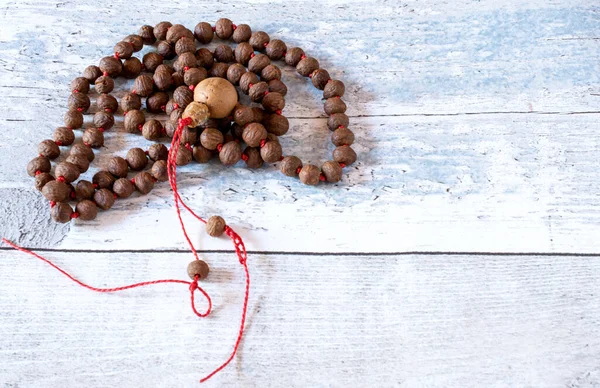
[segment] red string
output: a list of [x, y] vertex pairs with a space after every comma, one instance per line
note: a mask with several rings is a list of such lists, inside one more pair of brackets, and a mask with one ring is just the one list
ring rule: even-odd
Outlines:
[[[181, 215], [180, 205], [184, 208], [192, 215], [201, 222], [206, 223], [206, 220], [199, 216], [185, 204], [178, 191], [177, 186], [177, 165], [176, 161], [179, 148], [181, 144], [180, 140], [183, 129], [192, 123], [191, 118], [185, 118], [179, 120], [177, 128], [173, 135], [167, 161], [167, 167], [169, 182], [173, 192], [175, 207], [182, 231], [187, 242], [196, 259], [199, 259], [196, 249], [190, 239]], [[200, 380], [201, 384], [206, 381], [226, 367], [232, 361], [236, 354], [243, 336], [249, 298], [250, 278], [247, 263], [247, 253], [242, 238], [230, 227], [226, 225], [225, 234], [231, 238], [234, 245], [235, 251], [240, 263], [244, 269], [246, 286], [241, 320], [237, 338], [232, 353], [226, 361], [205, 377]]]
[[[83, 287], [96, 292], [109, 293], [121, 291], [144, 286], [166, 283], [176, 283], [189, 285], [189, 289], [191, 293], [191, 297], [192, 309], [197, 316], [202, 317], [206, 317], [210, 312], [212, 308], [212, 302], [209, 295], [199, 286], [197, 277], [191, 282], [183, 280], [173, 279], [163, 279], [136, 283], [119, 287], [109, 288], [100, 288], [89, 285], [81, 281], [70, 274], [49, 260], [31, 251], [21, 247], [2, 237], [2, 242], [10, 246], [15, 249], [35, 257], [46, 263], [61, 273], [74, 282]], [[206, 312], [202, 313], [198, 312], [194, 303], [194, 292], [197, 288], [207, 299], [208, 305]]]

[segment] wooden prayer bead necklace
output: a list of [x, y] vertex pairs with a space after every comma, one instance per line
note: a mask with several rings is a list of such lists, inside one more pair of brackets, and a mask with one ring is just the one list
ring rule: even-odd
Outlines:
[[[137, 35], [130, 35], [114, 46], [114, 56], [101, 58], [98, 66], [88, 66], [81, 77], [75, 78], [71, 83], [72, 93], [68, 100], [69, 111], [64, 116], [65, 126], [57, 128], [51, 140], [43, 140], [38, 147], [39, 156], [30, 161], [27, 167], [28, 173], [35, 178], [35, 185], [50, 202], [52, 218], [59, 222], [67, 222], [72, 219], [91, 220], [96, 218], [99, 209], [110, 210], [117, 198], [127, 198], [136, 190], [143, 194], [150, 193], [156, 181], [169, 181], [183, 233], [195, 257], [188, 267], [188, 274], [193, 282], [171, 279], [144, 282], [116, 288], [96, 288], [81, 282], [45, 258], [17, 246], [5, 238], [1, 241], [44, 261], [83, 287], [99, 292], [113, 292], [160, 283], [181, 283], [189, 285], [192, 307], [195, 314], [201, 317], [208, 315], [212, 307], [210, 297], [197, 283], [209, 274], [209, 266], [200, 259], [188, 235], [180, 213], [181, 206], [206, 225], [208, 234], [215, 237], [225, 234], [232, 239], [239, 260], [245, 271], [246, 287], [242, 318], [237, 340], [230, 358], [200, 382], [205, 381], [224, 368], [235, 356], [243, 334], [250, 285], [246, 252], [242, 239], [218, 215], [205, 220], [197, 215], [184, 203], [177, 190], [176, 167], [195, 161], [206, 164], [216, 153], [224, 165], [234, 165], [242, 158], [250, 169], [261, 167], [263, 163], [280, 162], [280, 171], [287, 176], [297, 176], [306, 185], [317, 185], [320, 181], [337, 182], [341, 180], [343, 167], [356, 162], [356, 155], [350, 146], [354, 140], [354, 134], [348, 128], [349, 121], [345, 103], [341, 100], [346, 88], [341, 81], [332, 79], [315, 58], [306, 56], [301, 48], [291, 47], [261, 31], [253, 32], [247, 24], [236, 25], [224, 18], [218, 20], [214, 27], [205, 22], [198, 23], [193, 32], [181, 25], [162, 21], [154, 27], [143, 25]], [[325, 162], [321, 168], [311, 164], [305, 164], [296, 156], [283, 156], [278, 137], [287, 133], [290, 124], [282, 113], [288, 88], [281, 80], [282, 71], [270, 61], [281, 60], [294, 67], [300, 75], [311, 78], [313, 85], [323, 91], [324, 109], [334, 145], [333, 160]], [[95, 156], [93, 150], [104, 146], [104, 131], [113, 128], [119, 105], [123, 112], [125, 129], [129, 132], [140, 132], [147, 140], [156, 141], [166, 136], [172, 138], [170, 149], [160, 143], [151, 145], [146, 152], [140, 148], [129, 149], [125, 158], [115, 156], [109, 162], [107, 168], [96, 173], [90, 181], [76, 179], [87, 171]], [[92, 83], [97, 94], [93, 126], [84, 129], [81, 143], [75, 144], [74, 130], [84, 127], [84, 115], [92, 105], [88, 94]], [[133, 90], [118, 101], [112, 94], [115, 77], [135, 78]], [[223, 40], [233, 40], [237, 45], [234, 50], [227, 44], [219, 44], [212, 52], [205, 48], [197, 48], [195, 43], [209, 44], [215, 36]], [[203, 314], [197, 311], [194, 302], [194, 290], [198, 290], [207, 298], [208, 308]], [[145, 110], [150, 113], [166, 113], [170, 117], [164, 124], [155, 119], [146, 120], [141, 97], [145, 98]], [[73, 145], [67, 158], [56, 166], [52, 176], [50, 161], [60, 157], [61, 147]], [[235, 86], [261, 107], [239, 104]], [[141, 61], [132, 55], [145, 45], [156, 45], [156, 51], [145, 54]], [[68, 204], [68, 200], [77, 200], [75, 210]], [[129, 171], [138, 171], [134, 178], [127, 179]], [[144, 171], [150, 160], [154, 163], [148, 171]], [[242, 141], [247, 145], [243, 152], [240, 145]]]

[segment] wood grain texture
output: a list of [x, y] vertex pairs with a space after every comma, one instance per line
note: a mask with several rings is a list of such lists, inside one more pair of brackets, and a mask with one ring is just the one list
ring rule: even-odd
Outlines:
[[[232, 366], [214, 378], [208, 386], [231, 386], [476, 387], [593, 387], [600, 357], [600, 307], [597, 301], [600, 290], [600, 257], [586, 258], [455, 256], [306, 256], [252, 255], [249, 260], [252, 279], [250, 313], [242, 352]], [[213, 297], [216, 309], [209, 319], [198, 320], [189, 309], [187, 287], [166, 285], [109, 295], [93, 293], [78, 287], [37, 260], [17, 252], [2, 252], [1, 271], [12, 275], [0, 282], [0, 380], [8, 386], [32, 387], [85, 386], [93, 387], [124, 386], [191, 387], [229, 353], [234, 340], [242, 300], [243, 274], [233, 255], [214, 254], [207, 258], [211, 266], [210, 281], [202, 284]], [[114, 286], [136, 281], [185, 275], [182, 269], [192, 257], [188, 254], [88, 254], [48, 253], [44, 254], [92, 285]]]
[[[177, 225], [170, 192], [164, 184], [150, 194], [119, 202], [93, 222], [57, 225], [24, 169], [37, 144], [62, 123], [70, 80], [111, 51], [116, 42], [142, 25], [167, 20], [191, 26], [225, 16], [304, 48], [347, 87], [346, 98], [360, 162], [346, 170], [342, 183], [312, 188], [282, 176], [273, 165], [254, 172], [242, 167], [224, 168], [217, 163], [180, 168], [180, 189], [187, 202], [202, 215], [221, 214], [243, 237], [252, 251], [287, 251], [291, 254], [254, 254], [249, 257], [253, 284], [245, 341], [235, 362], [207, 386], [284, 387], [600, 387], [600, 257], [551, 256], [556, 252], [600, 253], [599, 171], [600, 149], [600, 8], [588, 0], [408, 1], [329, 0], [321, 2], [271, 0], [247, 1], [110, 2], [33, 0], [0, 2], [0, 234], [22, 245], [60, 250], [43, 253], [85, 281], [103, 287], [159, 278], [183, 278], [190, 256]], [[212, 270], [206, 286], [217, 308], [209, 319], [200, 320], [191, 314], [185, 286], [160, 286], [107, 296], [81, 289], [39, 261], [2, 248], [0, 260], [0, 387], [168, 387], [197, 386], [197, 380], [227, 357], [235, 338], [242, 300], [242, 272], [233, 254], [206, 254]], [[305, 80], [287, 68], [283, 72], [290, 91], [284, 113], [291, 118], [291, 132], [281, 140], [285, 151], [316, 163], [329, 159], [331, 150], [319, 93]], [[149, 146], [141, 137], [123, 133], [119, 115], [87, 177], [132, 146]], [[199, 250], [232, 249], [229, 240], [207, 238], [200, 225], [192, 223], [189, 230]], [[392, 254], [411, 251], [468, 252], [540, 252], [546, 255], [467, 255]], [[71, 252], [80, 248], [105, 252]]]

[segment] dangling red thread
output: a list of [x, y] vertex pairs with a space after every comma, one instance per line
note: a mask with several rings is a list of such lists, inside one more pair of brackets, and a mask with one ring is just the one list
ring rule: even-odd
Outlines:
[[[193, 216], [201, 222], [206, 223], [206, 220], [199, 216], [185, 204], [178, 191], [177, 186], [177, 169], [176, 158], [180, 145], [181, 134], [184, 128], [192, 123], [191, 117], [180, 119], [176, 130], [173, 136], [167, 160], [167, 167], [169, 182], [172, 188], [177, 216], [179, 220], [182, 231], [191, 251], [196, 259], [199, 259], [197, 252], [189, 237], [182, 218], [180, 206], [187, 210]], [[242, 311], [242, 316], [237, 338], [230, 356], [226, 361], [205, 377], [200, 380], [201, 383], [205, 382], [228, 365], [232, 361], [236, 354], [243, 336], [249, 298], [250, 280], [247, 264], [247, 253], [242, 239], [232, 228], [227, 225], [225, 231], [226, 235], [230, 237], [233, 243], [238, 259], [244, 270], [246, 282], [244, 301]], [[217, 146], [220, 152], [222, 145]]]
[[[79, 280], [49, 260], [31, 251], [21, 247], [6, 239], [7, 238], [2, 238], [2, 242], [10, 246], [15, 249], [35, 257], [46, 263], [61, 273], [74, 282], [83, 287], [96, 292], [109, 293], [121, 291], [144, 286], [165, 283], [176, 283], [189, 285], [189, 289], [191, 294], [192, 309], [197, 316], [202, 317], [206, 317], [210, 312], [212, 308], [212, 302], [209, 295], [197, 284], [197, 278], [191, 282], [183, 280], [173, 279], [164, 279], [141, 282], [114, 288], [98, 288], [87, 284]], [[194, 303], [194, 292], [197, 288], [205, 297], [207, 299], [208, 305], [206, 312], [202, 313], [198, 312]], [[80, 215], [74, 212], [71, 217], [76, 218]]]

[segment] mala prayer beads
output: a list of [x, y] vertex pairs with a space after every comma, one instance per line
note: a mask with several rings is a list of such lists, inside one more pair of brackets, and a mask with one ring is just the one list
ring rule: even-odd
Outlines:
[[[61, 223], [76, 219], [89, 222], [97, 217], [99, 210], [110, 210], [117, 200], [130, 197], [133, 193], [148, 194], [158, 182], [169, 181], [183, 233], [195, 257], [186, 270], [192, 282], [172, 279], [144, 282], [118, 288], [96, 288], [79, 281], [43, 257], [3, 240], [14, 248], [27, 252], [46, 262], [83, 287], [99, 292], [113, 292], [160, 283], [181, 283], [189, 285], [194, 314], [203, 317], [211, 312], [211, 298], [197, 283], [209, 275], [208, 263], [200, 259], [186, 231], [180, 212], [182, 207], [206, 225], [207, 234], [214, 237], [225, 235], [231, 238], [246, 277], [246, 287], [241, 326], [230, 358], [200, 381], [205, 381], [224, 368], [235, 356], [243, 334], [250, 283], [243, 240], [217, 215], [206, 220], [197, 215], [184, 203], [177, 190], [176, 168], [193, 162], [205, 163], [216, 157], [225, 165], [234, 165], [242, 159], [249, 168], [258, 168], [267, 163], [279, 163], [279, 168], [284, 175], [298, 178], [303, 184], [316, 185], [322, 181], [334, 183], [342, 179], [344, 167], [357, 161], [351, 145], [354, 141], [343, 99], [345, 88], [343, 81], [332, 79], [315, 58], [308, 56], [300, 47], [289, 47], [281, 40], [272, 38], [264, 31], [254, 31], [246, 24], [235, 25], [228, 19], [219, 19], [213, 26], [205, 22], [198, 23], [192, 31], [181, 25], [162, 21], [155, 26], [143, 25], [137, 34], [129, 35], [113, 47], [113, 55], [102, 58], [97, 65], [90, 65], [70, 83], [69, 109], [64, 116], [64, 126], [56, 129], [51, 139], [43, 140], [38, 146], [38, 155], [27, 164], [27, 173], [35, 178], [35, 186], [50, 203], [52, 219]], [[302, 162], [297, 156], [284, 154], [278, 139], [289, 131], [289, 121], [282, 113], [286, 104], [287, 87], [282, 80], [282, 70], [272, 61], [280, 61], [295, 68], [299, 75], [310, 78], [314, 87], [323, 91], [324, 110], [328, 117], [327, 126], [332, 132], [331, 139], [335, 147], [331, 159], [320, 167]], [[97, 171], [90, 181], [79, 178], [96, 158], [93, 150], [105, 146], [104, 132], [113, 128], [120, 107], [122, 111], [124, 128], [127, 132], [138, 133], [151, 142], [171, 137], [171, 148], [159, 143], [153, 144], [146, 150], [132, 147], [124, 157], [115, 156], [109, 160], [106, 170]], [[113, 95], [116, 77], [134, 79], [133, 88], [118, 101]], [[198, 289], [208, 301], [206, 313], [197, 312], [194, 302], [194, 293]], [[235, 41], [235, 49], [223, 42], [212, 51], [196, 45], [211, 43], [215, 38]], [[51, 160], [55, 160], [72, 144], [68, 157], [56, 165], [52, 173]], [[147, 52], [141, 59], [134, 56], [144, 45], [154, 45], [156, 52]], [[236, 87], [256, 105], [244, 105], [239, 102]], [[166, 120], [146, 117], [146, 113], [166, 114]], [[90, 125], [85, 124], [84, 116], [90, 114], [90, 108], [95, 111]], [[76, 142], [76, 129], [81, 129], [81, 142]], [[94, 91], [94, 102], [89, 96]], [[68, 201], [76, 202], [73, 208]]]

